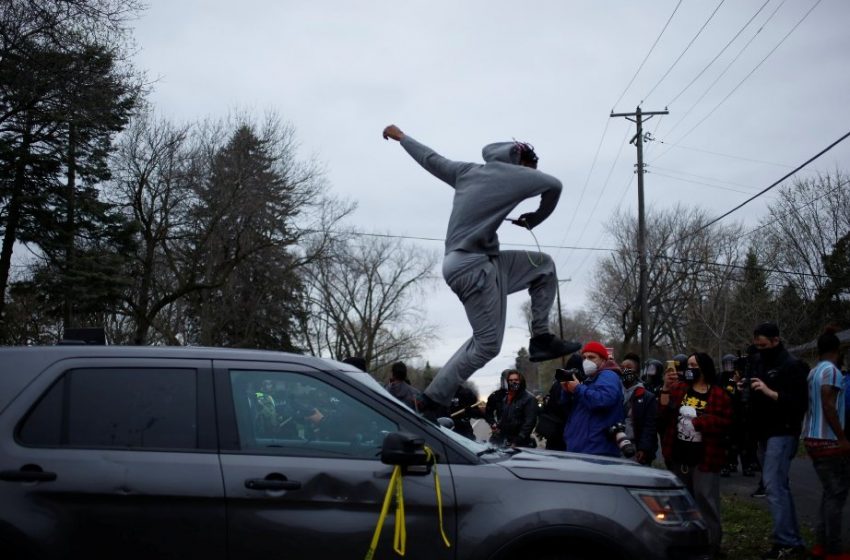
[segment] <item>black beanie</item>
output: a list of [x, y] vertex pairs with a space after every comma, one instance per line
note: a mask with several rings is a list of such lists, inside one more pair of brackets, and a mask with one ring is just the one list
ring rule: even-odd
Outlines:
[[821, 355], [832, 352], [838, 351], [840, 347], [840, 339], [832, 332], [827, 332], [818, 337], [817, 343], [818, 353]]
[[779, 327], [775, 323], [769, 322], [765, 322], [760, 324], [755, 328], [753, 332], [754, 336], [763, 336], [769, 338], [774, 338], [780, 336]]

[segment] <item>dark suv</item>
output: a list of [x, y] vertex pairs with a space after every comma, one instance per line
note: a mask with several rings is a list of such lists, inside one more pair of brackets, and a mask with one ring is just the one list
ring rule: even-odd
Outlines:
[[[499, 450], [461, 437], [418, 416], [388, 394], [368, 375], [333, 361], [274, 352], [200, 348], [59, 346], [0, 349], [0, 555], [3, 559], [104, 557], [124, 560], [162, 558], [285, 558], [292, 559], [361, 558], [366, 555], [394, 467], [380, 461], [385, 441], [412, 443], [411, 458], [423, 444], [438, 454], [444, 528], [452, 547], [446, 547], [440, 534], [433, 478], [412, 469], [403, 479], [408, 559], [571, 558], [708, 558], [707, 532], [691, 498], [673, 475], [622, 460], [522, 449]], [[374, 558], [392, 558], [393, 510]], [[406, 463], [405, 451], [384, 452], [384, 461]]]

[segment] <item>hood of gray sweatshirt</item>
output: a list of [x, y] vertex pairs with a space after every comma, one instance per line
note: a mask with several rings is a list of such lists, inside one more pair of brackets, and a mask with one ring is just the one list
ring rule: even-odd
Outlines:
[[485, 164], [452, 161], [438, 154], [406, 134], [401, 141], [402, 146], [422, 167], [455, 189], [453, 203], [446, 234], [445, 252], [460, 251], [490, 255], [499, 255], [499, 244], [497, 230], [517, 205], [526, 199], [540, 195], [540, 207], [528, 217], [529, 226], [533, 228], [547, 218], [556, 206], [562, 187], [560, 180], [538, 170], [519, 165], [519, 153], [515, 142], [499, 142], [486, 145], [482, 151]]

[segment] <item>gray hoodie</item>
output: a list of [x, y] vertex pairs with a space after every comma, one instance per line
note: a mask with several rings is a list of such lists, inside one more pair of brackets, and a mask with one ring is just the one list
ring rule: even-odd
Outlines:
[[554, 210], [560, 195], [562, 186], [559, 180], [540, 171], [519, 165], [519, 153], [514, 142], [504, 142], [489, 144], [481, 151], [486, 164], [456, 162], [447, 159], [405, 134], [400, 144], [423, 168], [455, 189], [453, 204], [446, 235], [445, 254], [458, 250], [487, 255], [499, 255], [499, 245], [497, 230], [511, 211], [523, 200], [541, 194], [540, 207], [527, 219], [529, 227], [533, 228], [546, 219]]

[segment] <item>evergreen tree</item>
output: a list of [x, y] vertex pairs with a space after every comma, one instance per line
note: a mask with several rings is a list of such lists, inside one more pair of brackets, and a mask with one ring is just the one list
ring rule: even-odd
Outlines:
[[744, 347], [750, 343], [754, 327], [762, 322], [776, 319], [771, 293], [767, 281], [767, 277], [759, 262], [756, 252], [751, 247], [746, 256], [744, 268], [738, 283], [733, 292], [732, 301], [733, 318], [731, 331], [733, 335], [732, 339], [737, 341]]
[[288, 178], [282, 173], [270, 138], [261, 138], [252, 126], [244, 124], [237, 128], [227, 143], [213, 157], [210, 176], [198, 193], [197, 219], [205, 234], [199, 247], [199, 275], [213, 288], [193, 294], [192, 303], [197, 340], [204, 345], [221, 345], [294, 350], [293, 333], [298, 323], [300, 281], [293, 271], [296, 261], [290, 251], [293, 240], [288, 232], [298, 211]]

